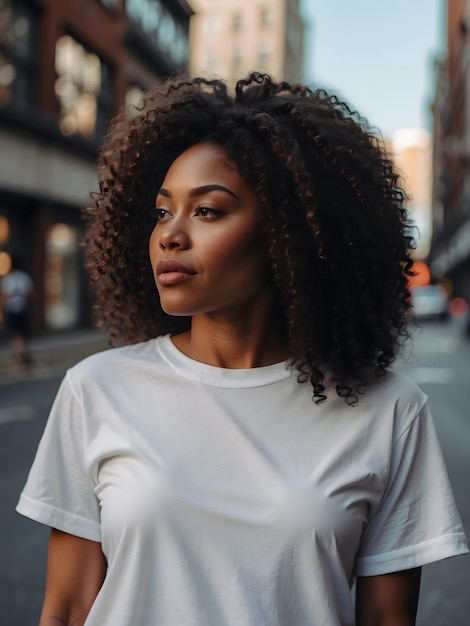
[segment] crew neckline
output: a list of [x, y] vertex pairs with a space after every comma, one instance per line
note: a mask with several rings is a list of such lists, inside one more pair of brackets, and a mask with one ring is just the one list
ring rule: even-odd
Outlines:
[[292, 375], [292, 370], [288, 360], [266, 366], [244, 369], [233, 369], [214, 366], [193, 359], [179, 350], [168, 335], [159, 336], [155, 340], [156, 347], [165, 361], [176, 371], [185, 378], [210, 386], [230, 388], [246, 388], [259, 387], [272, 384], [288, 378]]

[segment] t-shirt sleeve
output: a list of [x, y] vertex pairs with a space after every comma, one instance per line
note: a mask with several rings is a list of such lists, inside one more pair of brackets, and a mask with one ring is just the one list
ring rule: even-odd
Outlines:
[[101, 541], [99, 506], [95, 493], [95, 486], [86, 465], [85, 442], [85, 431], [81, 404], [74, 390], [68, 373], [62, 382], [54, 402], [32, 466], [26, 483], [16, 508], [19, 513], [39, 522], [77, 536], [96, 541]]
[[398, 438], [393, 447], [388, 484], [380, 506], [371, 516], [366, 526], [356, 560], [356, 576], [373, 576], [418, 567], [425, 564], [468, 552], [466, 540], [456, 506], [432, 418], [426, 404], [417, 416]]

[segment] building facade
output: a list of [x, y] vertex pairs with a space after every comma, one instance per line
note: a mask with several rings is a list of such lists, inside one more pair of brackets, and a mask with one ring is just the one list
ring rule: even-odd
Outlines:
[[185, 0], [26, 0], [0, 0], [0, 278], [8, 271], [12, 255], [19, 257], [34, 283], [33, 321], [36, 330], [61, 330], [86, 325], [90, 322], [90, 309], [79, 243], [83, 232], [81, 211], [90, 201], [90, 192], [97, 190], [96, 157], [111, 114], [125, 104], [130, 105], [138, 101], [142, 92], [159, 78], [174, 71], [187, 68], [189, 44], [189, 20], [193, 10]]
[[391, 141], [391, 149], [395, 165], [402, 178], [405, 191], [408, 197], [407, 206], [410, 217], [418, 228], [417, 241], [417, 247], [413, 255], [415, 260], [421, 260], [426, 258], [429, 252], [432, 227], [431, 195], [432, 191], [432, 136], [426, 129], [418, 129], [401, 129], [394, 132]]
[[445, 280], [451, 288], [453, 295], [465, 297], [470, 303], [470, 5], [468, 0], [452, 0], [447, 3], [447, 53], [443, 60], [436, 62], [436, 90], [432, 108], [434, 132], [433, 169], [433, 234], [429, 260], [433, 277], [438, 280]]
[[300, 12], [298, 0], [226, 0], [222, 1], [206, 0], [190, 0], [196, 14], [191, 18], [190, 33], [190, 71], [192, 75], [216, 76], [231, 80], [245, 77], [251, 71], [261, 71], [269, 73], [277, 80], [298, 81], [302, 79], [303, 61], [304, 25]]

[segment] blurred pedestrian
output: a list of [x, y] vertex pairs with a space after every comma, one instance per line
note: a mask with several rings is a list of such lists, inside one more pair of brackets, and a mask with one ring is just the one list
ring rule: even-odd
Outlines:
[[1, 306], [3, 312], [7, 330], [10, 338], [13, 356], [18, 365], [22, 368], [29, 368], [32, 363], [32, 358], [29, 344], [31, 331], [30, 308], [32, 300], [33, 290], [32, 278], [23, 270], [22, 262], [18, 256], [12, 254], [11, 261], [11, 268], [7, 275], [2, 279], [0, 288]]
[[76, 623], [91, 626], [341, 626], [415, 623], [421, 565], [468, 551], [425, 396], [410, 379], [390, 369], [401, 342], [409, 339], [406, 323], [412, 238], [396, 173], [375, 132], [335, 96], [255, 74], [237, 83], [233, 96], [223, 81], [173, 78], [148, 94], [140, 114], [129, 122], [124, 112], [116, 118], [100, 158], [102, 189], [88, 213], [87, 257], [99, 308], [115, 342], [128, 344], [92, 356], [70, 369], [61, 385], [17, 511], [52, 527], [41, 626]]

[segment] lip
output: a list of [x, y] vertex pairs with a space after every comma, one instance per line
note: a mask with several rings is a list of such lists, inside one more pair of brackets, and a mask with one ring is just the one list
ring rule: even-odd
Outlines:
[[191, 278], [196, 273], [177, 261], [173, 260], [163, 260], [158, 263], [156, 270], [157, 280], [160, 285], [171, 285]]

